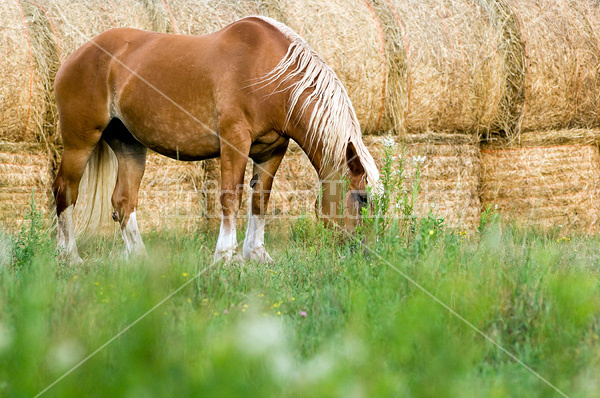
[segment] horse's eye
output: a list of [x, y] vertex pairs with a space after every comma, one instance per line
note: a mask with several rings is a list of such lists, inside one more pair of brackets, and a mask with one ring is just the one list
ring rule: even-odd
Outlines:
[[353, 195], [353, 199], [354, 201], [359, 203], [361, 208], [362, 207], [365, 206], [368, 202], [368, 198], [366, 194], [367, 193], [360, 193], [354, 192]]
[[359, 198], [361, 205], [366, 205], [368, 202], [368, 196], [365, 194], [359, 194]]

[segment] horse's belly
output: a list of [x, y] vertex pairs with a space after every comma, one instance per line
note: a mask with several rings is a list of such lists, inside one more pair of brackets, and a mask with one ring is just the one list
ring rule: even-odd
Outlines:
[[129, 124], [125, 121], [124, 123], [135, 138], [146, 147], [156, 152], [174, 159], [185, 160], [200, 160], [218, 157], [220, 152], [220, 143], [217, 131], [189, 127], [189, 128], [181, 130], [167, 126], [155, 126], [150, 128], [146, 126], [138, 126]]
[[220, 144], [216, 120], [212, 120], [208, 110], [196, 109], [194, 113], [183, 111], [179, 109], [173, 110], [169, 108], [168, 104], [161, 104], [168, 106], [159, 107], [152, 111], [141, 105], [134, 109], [130, 108], [123, 112], [121, 119], [133, 136], [141, 143], [152, 150], [169, 157], [182, 160], [200, 160], [218, 157], [220, 152]]

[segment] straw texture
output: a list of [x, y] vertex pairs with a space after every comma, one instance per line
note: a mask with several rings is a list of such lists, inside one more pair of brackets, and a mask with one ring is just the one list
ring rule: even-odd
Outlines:
[[509, 218], [522, 225], [544, 228], [562, 228], [570, 231], [599, 232], [600, 201], [600, 156], [597, 144], [598, 131], [586, 133], [588, 144], [573, 142], [572, 138], [576, 131], [563, 131], [564, 140], [557, 140], [561, 133], [556, 131], [544, 146], [532, 146], [541, 142], [536, 140], [537, 132], [531, 132], [530, 139], [524, 139], [522, 144], [501, 145], [495, 144], [484, 145], [482, 152], [481, 202], [483, 206], [496, 206]]

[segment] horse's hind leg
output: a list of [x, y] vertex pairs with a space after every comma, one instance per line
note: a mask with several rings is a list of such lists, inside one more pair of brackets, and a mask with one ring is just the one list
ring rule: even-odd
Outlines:
[[97, 129], [90, 130], [88, 134], [81, 134], [76, 137], [87, 137], [86, 141], [80, 138], [74, 140], [61, 123], [63, 140], [65, 149], [53, 186], [53, 192], [55, 200], [58, 225], [57, 236], [57, 248], [61, 256], [70, 264], [77, 264], [82, 262], [76, 246], [73, 216], [73, 209], [77, 200], [80, 181], [87, 163], [101, 136], [101, 131]]
[[112, 199], [112, 203], [114, 208], [113, 219], [120, 223], [121, 233], [125, 244], [126, 256], [135, 255], [146, 255], [146, 250], [137, 225], [136, 212], [139, 188], [145, 169], [147, 148], [137, 141], [129, 132], [121, 122], [115, 119], [111, 123], [103, 136], [116, 155], [118, 163], [118, 170], [116, 183]]
[[243, 256], [248, 260], [253, 260], [263, 263], [274, 262], [265, 249], [264, 242], [265, 216], [275, 173], [278, 169], [287, 149], [287, 142], [286, 145], [279, 148], [275, 151], [269, 159], [259, 163], [255, 162], [253, 168], [253, 177], [250, 184], [253, 190], [249, 212], [248, 224], [243, 249]]

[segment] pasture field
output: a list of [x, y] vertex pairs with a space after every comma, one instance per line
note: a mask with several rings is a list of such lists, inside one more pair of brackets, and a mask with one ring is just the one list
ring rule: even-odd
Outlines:
[[562, 396], [410, 282], [408, 276], [570, 397], [600, 397], [600, 268], [599, 238], [591, 236], [562, 236], [559, 230], [542, 233], [502, 224], [495, 213], [486, 213], [479, 232], [471, 233], [447, 229], [432, 217], [414, 221], [407, 230], [393, 222], [376, 238], [365, 232], [367, 250], [353, 250], [352, 244], [308, 217], [286, 222], [272, 220], [267, 229], [267, 247], [277, 263], [267, 266], [255, 264], [211, 265], [217, 228], [200, 228], [192, 235], [172, 230], [145, 234], [149, 258], [127, 262], [120, 257], [121, 239], [96, 239], [82, 246], [85, 263], [77, 268], [66, 268], [55, 261], [53, 235], [42, 227], [41, 218], [34, 213], [18, 235], [1, 234], [0, 271], [0, 397], [31, 397], [37, 394], [181, 286], [191, 282], [43, 394], [48, 397], [280, 396], [407, 397], [550, 397]]

